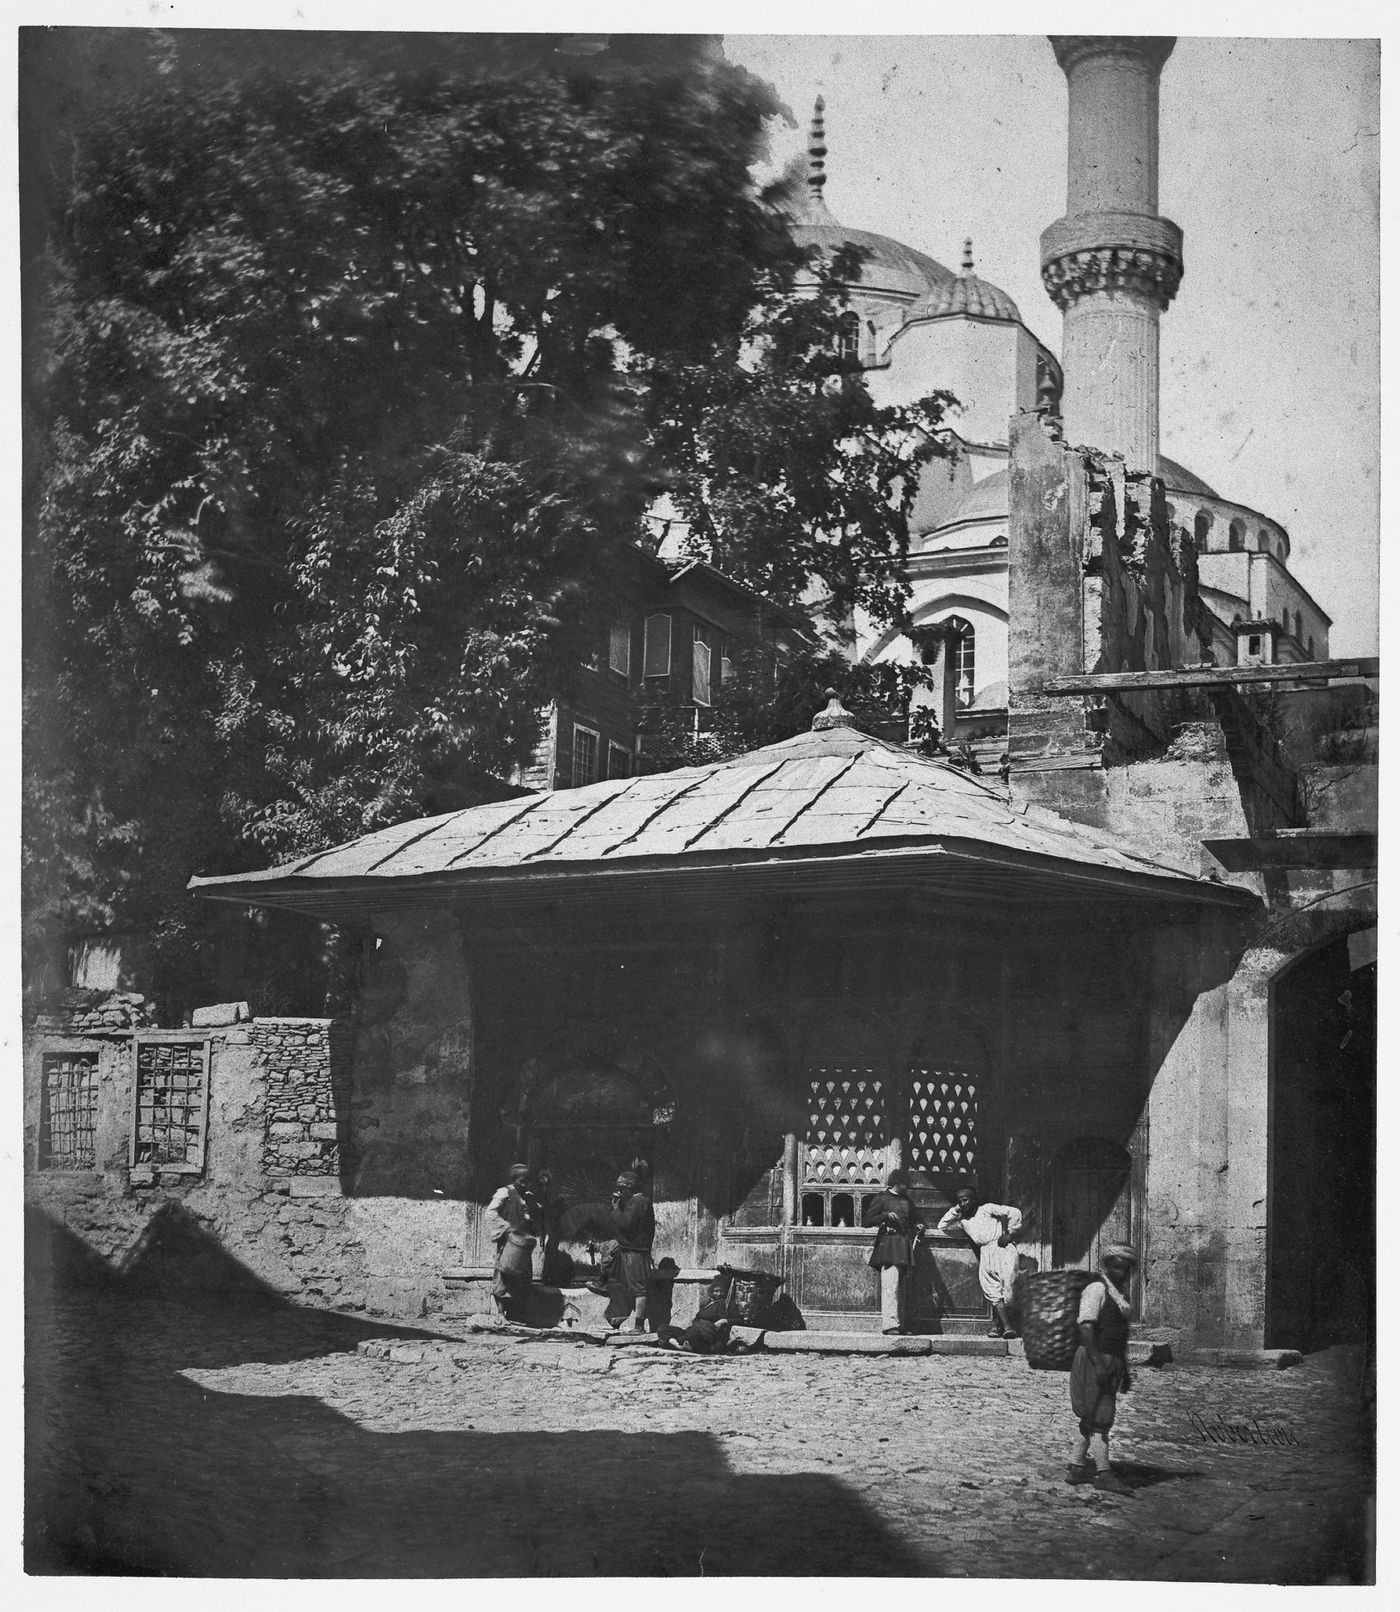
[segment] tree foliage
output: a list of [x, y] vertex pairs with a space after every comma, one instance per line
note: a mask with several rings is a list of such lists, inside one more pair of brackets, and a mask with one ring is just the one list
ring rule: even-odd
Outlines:
[[171, 1000], [192, 991], [215, 918], [182, 893], [191, 872], [255, 867], [422, 813], [468, 803], [532, 751], [541, 708], [567, 685], [624, 554], [654, 538], [645, 516], [663, 482], [718, 563], [774, 597], [797, 602], [814, 575], [837, 623], [856, 607], [899, 619], [910, 470], [929, 450], [938, 410], [881, 412], [832, 359], [842, 299], [831, 264], [812, 279], [752, 176], [772, 93], [696, 40], [634, 36], [582, 57], [562, 37], [137, 34], [27, 37], [22, 65], [26, 248], [26, 905], [32, 932], [140, 929]]

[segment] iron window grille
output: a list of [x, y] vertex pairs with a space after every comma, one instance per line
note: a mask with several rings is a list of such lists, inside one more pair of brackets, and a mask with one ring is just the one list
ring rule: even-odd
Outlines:
[[864, 1204], [882, 1185], [889, 1157], [885, 1082], [869, 1067], [829, 1067], [812, 1070], [808, 1083], [809, 1101], [800, 1220], [806, 1226], [859, 1228]]
[[210, 1044], [207, 1040], [137, 1039], [135, 1045], [136, 1062], [131, 1151], [131, 1164], [157, 1167], [165, 1173], [200, 1174], [204, 1167], [209, 1087]]
[[98, 1066], [99, 1054], [95, 1051], [58, 1050], [45, 1052], [42, 1057], [42, 1086], [38, 1143], [37, 1166], [41, 1171], [94, 1170]]

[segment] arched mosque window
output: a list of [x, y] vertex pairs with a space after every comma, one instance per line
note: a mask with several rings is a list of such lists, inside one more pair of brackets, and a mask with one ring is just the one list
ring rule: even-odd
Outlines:
[[1212, 519], [1207, 511], [1200, 511], [1195, 515], [1194, 528], [1194, 536], [1195, 546], [1198, 552], [1203, 553], [1207, 551], [1208, 537]]
[[1242, 523], [1238, 521], [1232, 521], [1229, 526], [1228, 543], [1230, 552], [1242, 552], [1245, 546], [1244, 541], [1244, 528]]
[[837, 340], [838, 354], [843, 362], [851, 364], [859, 363], [860, 324], [858, 316], [853, 310], [847, 310], [839, 319]]
[[959, 709], [965, 709], [973, 704], [976, 686], [975, 631], [972, 624], [961, 618], [955, 616], [948, 618], [946, 625], [953, 676], [955, 705]]

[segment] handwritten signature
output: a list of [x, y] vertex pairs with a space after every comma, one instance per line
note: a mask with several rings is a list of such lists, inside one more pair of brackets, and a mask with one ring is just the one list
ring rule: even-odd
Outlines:
[[1241, 1421], [1229, 1421], [1218, 1414], [1210, 1421], [1193, 1411], [1189, 1413], [1189, 1420], [1203, 1442], [1221, 1445], [1246, 1446], [1300, 1446], [1300, 1441], [1289, 1425], [1269, 1427], [1262, 1426], [1257, 1417], [1249, 1417]]

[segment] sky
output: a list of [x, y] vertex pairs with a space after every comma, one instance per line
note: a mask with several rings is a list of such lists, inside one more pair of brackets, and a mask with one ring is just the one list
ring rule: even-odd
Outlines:
[[[1159, 210], [1183, 227], [1186, 270], [1180, 291], [1162, 321], [1162, 450], [1228, 497], [1281, 522], [1292, 537], [1291, 569], [1333, 619], [1332, 654], [1377, 652], [1379, 520], [1379, 48], [1373, 40], [1181, 38], [1162, 75]], [[1039, 232], [1066, 210], [1066, 85], [1045, 36], [730, 35], [725, 54], [776, 86], [798, 123], [776, 130], [772, 155], [778, 164], [802, 150], [816, 93], [826, 98], [826, 201], [840, 222], [895, 237], [956, 270], [964, 237], [972, 237], [977, 272], [1010, 293], [1034, 333], [1059, 352], [1062, 318], [1039, 282]]]
[[[1003, 32], [941, 36], [917, 29], [955, 19], [947, 9], [889, 3], [869, 15], [887, 34], [840, 37], [829, 24], [849, 20], [851, 6], [673, 1], [661, 14], [653, 2], [543, 4], [530, 0], [78, 0], [18, 0], [18, 22], [183, 27], [538, 28], [723, 31], [727, 55], [773, 84], [793, 111], [795, 126], [774, 129], [775, 161], [801, 152], [815, 94], [826, 98], [828, 205], [843, 223], [893, 236], [955, 269], [970, 234], [978, 272], [1011, 293], [1031, 330], [1059, 352], [1062, 319], [1039, 283], [1039, 232], [1065, 210], [1066, 86], [1041, 27], [1098, 31], [1129, 25], [1181, 35], [1162, 76], [1160, 210], [1184, 228], [1186, 275], [1162, 326], [1161, 449], [1229, 497], [1284, 525], [1292, 538], [1292, 570], [1334, 620], [1333, 655], [1377, 651], [1380, 422], [1379, 286], [1380, 46], [1381, 11], [1358, 0], [1212, 0], [1211, 4], [1102, 5], [982, 0], [977, 25]], [[1225, 37], [1289, 29], [1315, 35], [1350, 32], [1355, 39]]]

